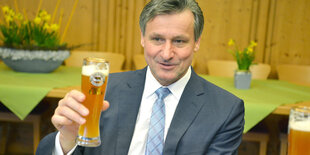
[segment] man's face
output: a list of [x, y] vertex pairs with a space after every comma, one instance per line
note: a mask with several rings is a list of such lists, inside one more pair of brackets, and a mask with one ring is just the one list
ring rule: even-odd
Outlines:
[[175, 82], [181, 78], [186, 73], [188, 68], [191, 64], [194, 52], [199, 49], [200, 37], [195, 43], [194, 34], [194, 17], [191, 11], [185, 10], [184, 12], [166, 15], [160, 15], [156, 16], [153, 20], [151, 20], [146, 24], [145, 35], [141, 35], [141, 43], [144, 48], [144, 53], [146, 61], [150, 68], [153, 75], [161, 85], [169, 85]]

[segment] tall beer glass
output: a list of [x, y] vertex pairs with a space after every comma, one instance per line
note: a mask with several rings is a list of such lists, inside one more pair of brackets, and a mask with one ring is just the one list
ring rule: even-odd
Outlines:
[[289, 119], [289, 127], [288, 146], [288, 155], [310, 155], [310, 107], [296, 107], [291, 109]]
[[108, 79], [109, 69], [109, 64], [106, 60], [99, 58], [94, 58], [88, 57], [83, 60], [82, 73], [82, 79], [81, 88], [86, 97], [85, 102], [84, 100], [83, 105], [88, 108], [89, 114], [85, 117], [86, 121], [84, 124], [79, 127], [78, 136], [76, 140], [76, 144], [82, 146], [95, 147], [101, 145], [100, 137], [99, 124], [101, 111]]

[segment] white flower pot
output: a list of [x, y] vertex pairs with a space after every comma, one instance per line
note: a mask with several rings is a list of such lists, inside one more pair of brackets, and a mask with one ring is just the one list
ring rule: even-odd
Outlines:
[[235, 88], [240, 89], [248, 89], [250, 88], [252, 75], [250, 71], [237, 71], [239, 70], [235, 71], [234, 78], [234, 82]]

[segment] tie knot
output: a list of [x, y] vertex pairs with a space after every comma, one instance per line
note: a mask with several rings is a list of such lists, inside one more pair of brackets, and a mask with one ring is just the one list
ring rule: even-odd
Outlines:
[[160, 88], [155, 91], [155, 92], [159, 99], [163, 100], [166, 96], [170, 94], [170, 90], [167, 88], [160, 87]]

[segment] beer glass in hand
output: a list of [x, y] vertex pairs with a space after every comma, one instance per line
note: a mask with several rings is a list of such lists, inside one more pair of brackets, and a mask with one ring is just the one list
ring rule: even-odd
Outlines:
[[109, 64], [106, 60], [99, 58], [94, 58], [88, 57], [83, 60], [82, 73], [82, 81], [81, 88], [83, 93], [85, 94], [86, 98], [83, 104], [89, 110], [89, 114], [85, 117], [86, 121], [84, 124], [79, 127], [78, 136], [76, 140], [76, 144], [83, 146], [94, 147], [99, 146], [101, 142], [100, 139], [99, 122], [106, 88], [108, 79], [109, 69]]
[[289, 119], [289, 127], [288, 146], [288, 155], [310, 155], [310, 107], [296, 107], [291, 109]]

